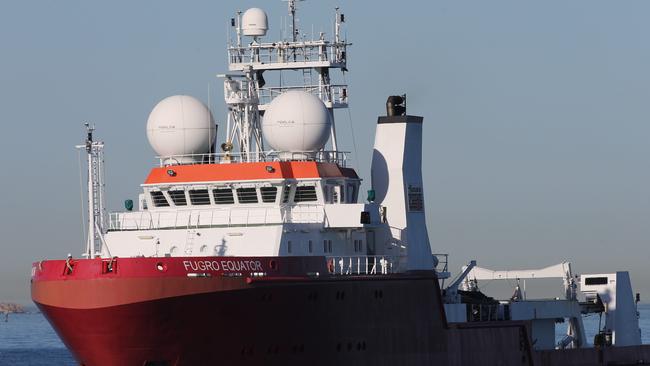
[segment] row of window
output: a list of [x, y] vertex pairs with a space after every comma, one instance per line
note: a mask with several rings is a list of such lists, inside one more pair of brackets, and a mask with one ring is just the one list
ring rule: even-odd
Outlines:
[[[323, 241], [323, 253], [332, 253], [332, 240], [327, 239]], [[354, 252], [363, 252], [363, 240], [354, 240]], [[293, 243], [290, 239], [287, 242], [287, 253], [292, 253], [294, 248], [293, 247]], [[313, 253], [314, 250], [313, 241], [309, 239], [308, 244], [308, 249], [309, 253]]]
[[[278, 186], [267, 186], [256, 188], [252, 187], [244, 188], [216, 188], [211, 190], [205, 189], [192, 189], [188, 190], [174, 189], [167, 191], [169, 198], [175, 206], [188, 206], [188, 196], [190, 205], [226, 205], [238, 203], [243, 204], [266, 203], [275, 203], [278, 195]], [[293, 198], [293, 203], [308, 202], [313, 202], [318, 200], [316, 189], [314, 185], [295, 186]], [[164, 193], [161, 191], [151, 191], [151, 201], [155, 207], [168, 207], [171, 205]], [[291, 185], [285, 185], [283, 188], [282, 203], [289, 203], [291, 196]]]

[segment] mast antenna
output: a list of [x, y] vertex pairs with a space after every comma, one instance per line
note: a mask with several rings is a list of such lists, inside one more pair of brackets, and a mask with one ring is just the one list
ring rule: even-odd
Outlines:
[[287, 0], [288, 2], [288, 8], [292, 21], [292, 41], [295, 42], [298, 40], [299, 31], [296, 26], [296, 16], [295, 18], [296, 12], [296, 1], [305, 1], [303, 0]]
[[85, 150], [87, 156], [88, 182], [87, 192], [88, 216], [87, 244], [84, 256], [91, 258], [102, 255], [103, 248], [110, 257], [109, 252], [103, 237], [106, 225], [106, 218], [104, 201], [105, 197], [104, 190], [105, 186], [104, 181], [104, 165], [103, 154], [104, 142], [93, 140], [93, 134], [96, 128], [85, 121], [86, 137], [84, 145], [77, 145], [76, 148]]

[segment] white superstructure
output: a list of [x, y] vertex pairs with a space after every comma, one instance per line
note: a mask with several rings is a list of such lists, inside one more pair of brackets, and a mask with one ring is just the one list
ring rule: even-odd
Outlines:
[[[434, 268], [425, 226], [422, 182], [419, 159], [421, 152], [421, 117], [406, 116], [403, 107], [390, 108], [391, 114], [378, 120], [376, 151], [382, 151], [390, 166], [382, 171], [373, 158], [373, 188], [367, 200], [359, 192], [361, 180], [347, 164], [347, 153], [338, 150], [333, 110], [348, 106], [347, 85], [332, 83], [333, 71], [347, 71], [347, 42], [340, 37], [344, 16], [336, 8], [333, 40], [328, 40], [322, 32], [317, 39], [307, 39], [298, 32], [294, 20], [290, 39], [267, 42], [268, 20], [263, 10], [255, 8], [239, 14], [231, 21], [237, 38], [228, 45], [229, 74], [224, 74], [224, 97], [229, 110], [226, 126], [226, 142], [215, 144], [216, 125], [207, 106], [195, 98], [183, 95], [165, 98], [154, 107], [147, 122], [147, 136], [159, 159], [160, 166], [153, 168], [144, 184], [135, 211], [129, 203], [126, 212], [111, 213], [99, 232], [107, 250], [101, 255], [123, 257], [230, 256], [311, 256], [328, 257], [329, 271], [341, 274], [363, 273], [382, 274]], [[262, 75], [266, 73], [296, 73], [303, 81], [298, 85], [277, 83], [271, 87]], [[295, 2], [289, 1], [290, 15], [295, 16]], [[214, 152], [215, 146], [223, 152]]]

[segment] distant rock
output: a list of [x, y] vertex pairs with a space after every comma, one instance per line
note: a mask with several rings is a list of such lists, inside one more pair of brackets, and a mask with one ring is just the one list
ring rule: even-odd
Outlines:
[[18, 304], [12, 303], [4, 303], [0, 302], [0, 313], [25, 313], [25, 310], [23, 306]]

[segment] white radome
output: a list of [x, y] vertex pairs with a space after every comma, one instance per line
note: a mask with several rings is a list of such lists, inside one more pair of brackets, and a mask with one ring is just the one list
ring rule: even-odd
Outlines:
[[208, 154], [213, 145], [216, 135], [216, 126], [209, 108], [199, 100], [191, 96], [183, 95], [175, 95], [163, 99], [154, 107], [149, 116], [146, 130], [149, 143], [158, 156], [165, 158], [167, 163], [186, 163], [198, 160], [201, 157], [179, 157], [179, 155], [200, 154]]
[[266, 13], [262, 9], [258, 8], [250, 8], [243, 14], [242, 19], [242, 31], [245, 36], [251, 36], [256, 37], [261, 36], [265, 36], [268, 29], [268, 21]]
[[321, 149], [326, 143], [329, 137], [331, 126], [331, 122], [329, 113], [323, 102], [318, 97], [303, 91], [288, 91], [275, 98], [266, 109], [262, 123], [262, 131], [267, 143], [277, 152], [301, 152], [312, 153]]

